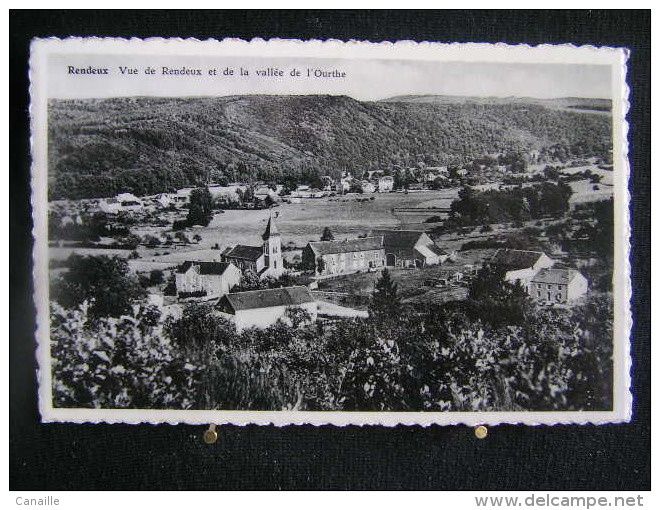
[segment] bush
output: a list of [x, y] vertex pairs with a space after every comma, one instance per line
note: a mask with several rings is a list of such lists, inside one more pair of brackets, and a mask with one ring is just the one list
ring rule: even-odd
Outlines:
[[95, 322], [94, 327], [89, 326], [89, 306], [86, 301], [74, 310], [66, 310], [55, 303], [51, 310], [51, 355], [53, 362], [53, 403], [55, 407], [94, 408], [122, 408], [155, 409], [164, 408], [187, 409], [193, 406], [198, 390], [200, 370], [186, 359], [156, 325], [160, 312], [152, 307], [141, 307], [137, 312], [118, 318], [104, 318]]

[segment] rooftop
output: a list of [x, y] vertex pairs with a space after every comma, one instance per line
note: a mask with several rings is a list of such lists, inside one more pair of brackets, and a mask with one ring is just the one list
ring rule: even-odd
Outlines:
[[376, 236], [374, 237], [368, 237], [349, 240], [337, 241], [326, 241], [310, 242], [308, 244], [317, 255], [321, 255], [356, 252], [372, 250], [379, 250], [382, 246], [383, 236]]
[[279, 235], [279, 232], [273, 220], [272, 216], [270, 217], [269, 218], [268, 223], [265, 231], [262, 237], [263, 240], [267, 240], [270, 237], [274, 235]]
[[548, 269], [542, 269], [536, 273], [536, 274], [530, 281], [534, 283], [553, 284], [568, 284], [580, 273], [576, 270], [572, 269], [559, 269], [551, 268], [553, 269], [546, 268]]
[[246, 260], [255, 261], [263, 255], [263, 248], [259, 246], [236, 245], [235, 247], [228, 248], [223, 251], [223, 255], [226, 257]]
[[177, 267], [177, 273], [183, 274], [187, 272], [190, 268], [194, 266], [198, 267], [199, 274], [206, 275], [222, 275], [231, 264], [232, 263], [218, 262], [187, 261]]
[[406, 249], [411, 250], [419, 240], [420, 237], [426, 233], [422, 231], [410, 230], [391, 230], [375, 229], [370, 234], [372, 235], [383, 236], [385, 247], [393, 249]]
[[545, 253], [538, 251], [517, 250], [509, 249], [498, 249], [490, 260], [491, 264], [511, 269], [520, 269], [532, 267]]
[[221, 309], [226, 309], [228, 304], [235, 311], [282, 306], [294, 306], [316, 301], [307, 287], [299, 286], [270, 289], [258, 290], [227, 294], [221, 298], [216, 306]]

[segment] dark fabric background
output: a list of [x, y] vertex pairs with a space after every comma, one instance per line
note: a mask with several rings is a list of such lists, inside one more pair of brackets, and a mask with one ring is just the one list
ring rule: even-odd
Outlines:
[[[11, 11], [10, 16], [10, 396], [10, 490], [253, 489], [499, 489], [542, 490], [551, 489], [650, 490], [650, 11], [210, 11]], [[30, 250], [28, 94], [27, 65], [30, 38], [37, 36], [70, 36], [86, 36], [236, 38], [319, 38], [456, 42], [567, 43], [630, 47], [629, 82], [633, 88], [630, 127], [632, 174], [631, 180], [633, 231], [633, 388], [635, 399], [633, 423], [625, 425], [532, 427], [520, 426], [491, 427], [487, 440], [477, 440], [469, 427], [345, 427], [218, 427], [219, 441], [213, 446], [201, 442], [204, 426], [153, 426], [40, 424], [37, 408]]]

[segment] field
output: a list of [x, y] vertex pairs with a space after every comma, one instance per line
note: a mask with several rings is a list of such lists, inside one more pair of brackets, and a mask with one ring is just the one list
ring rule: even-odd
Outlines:
[[[440, 201], [448, 207], [457, 191], [440, 190], [409, 194], [399, 193], [352, 195], [341, 197], [314, 199], [303, 199], [300, 203], [282, 204], [274, 209], [277, 226], [281, 234], [283, 246], [292, 243], [296, 246], [303, 247], [310, 241], [318, 241], [324, 228], [328, 225], [336, 239], [351, 238], [366, 234], [371, 228], [383, 228], [404, 227], [414, 229], [422, 229], [427, 226], [421, 222], [429, 215], [395, 216], [391, 210], [396, 207], [417, 207], [429, 201]], [[191, 235], [198, 234], [203, 238], [198, 248], [210, 248], [217, 243], [221, 248], [230, 244], [261, 245], [261, 239], [269, 214], [267, 210], [228, 210], [221, 214], [216, 214], [208, 228], [196, 227], [192, 229]]]

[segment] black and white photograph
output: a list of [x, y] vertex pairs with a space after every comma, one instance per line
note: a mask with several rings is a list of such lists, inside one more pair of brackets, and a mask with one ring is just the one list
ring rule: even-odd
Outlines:
[[607, 48], [341, 43], [69, 39], [33, 42], [31, 64], [35, 294], [38, 317], [40, 408], [43, 421], [232, 423], [395, 424], [606, 423], [630, 420], [630, 298], [626, 123], [625, 50]]

